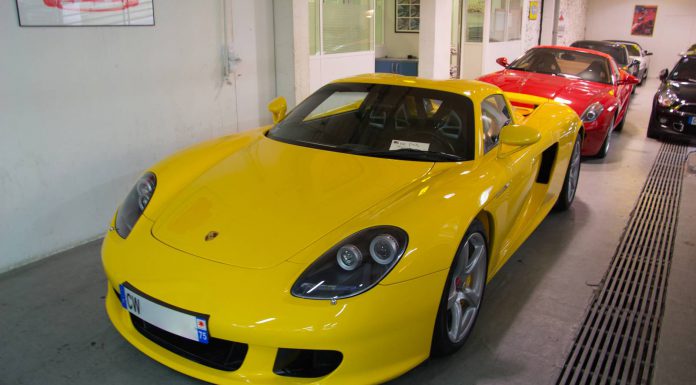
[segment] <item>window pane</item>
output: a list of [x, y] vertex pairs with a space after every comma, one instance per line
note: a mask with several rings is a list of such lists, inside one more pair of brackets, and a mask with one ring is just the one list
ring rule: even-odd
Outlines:
[[504, 99], [501, 95], [492, 95], [484, 100], [481, 105], [483, 129], [484, 131], [484, 151], [487, 152], [496, 146], [498, 142], [500, 133], [503, 127], [510, 123], [510, 115]]
[[371, 28], [374, 11], [371, 6], [372, 0], [324, 0], [323, 7], [323, 49], [325, 54], [367, 51], [372, 50], [371, 37]]
[[465, 18], [466, 38], [466, 42], [482, 42], [482, 37], [485, 0], [470, 0], [466, 2], [466, 14]]
[[522, 15], [522, 0], [510, 0], [509, 5], [508, 20], [508, 29], [507, 40], [521, 40]]
[[507, 15], [506, 2], [505, 0], [491, 0], [491, 16], [490, 39], [489, 41], [494, 42], [498, 42], [505, 41], [505, 31]]
[[320, 47], [320, 24], [319, 26], [320, 11], [318, 1], [320, 0], [309, 0], [309, 51], [310, 55], [315, 55], [319, 53]]

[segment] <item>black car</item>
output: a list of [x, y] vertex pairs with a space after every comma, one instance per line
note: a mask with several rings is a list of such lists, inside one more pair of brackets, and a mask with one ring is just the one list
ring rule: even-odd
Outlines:
[[603, 52], [610, 55], [621, 69], [636, 77], [640, 80], [639, 74], [640, 68], [640, 64], [638, 60], [631, 59], [627, 49], [623, 43], [619, 43], [607, 41], [581, 40], [582, 41], [577, 41], [571, 44], [572, 47], [584, 48]]
[[662, 82], [654, 98], [652, 111], [647, 132], [649, 138], [668, 137], [692, 140], [696, 139], [696, 51], [690, 51], [683, 55], [670, 72], [666, 68], [660, 72], [660, 78]]

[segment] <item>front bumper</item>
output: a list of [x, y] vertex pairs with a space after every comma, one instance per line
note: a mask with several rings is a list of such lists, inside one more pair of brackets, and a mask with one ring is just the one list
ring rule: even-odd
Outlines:
[[[109, 317], [118, 331], [134, 346], [152, 358], [176, 370], [209, 382], [224, 384], [316, 384], [329, 382], [333, 384], [367, 384], [384, 382], [413, 368], [428, 357], [436, 313], [447, 272], [443, 271], [394, 285], [380, 285], [356, 297], [340, 300], [334, 305], [329, 301], [299, 299], [290, 295], [289, 288], [305, 266], [287, 262], [270, 269], [259, 270], [238, 268], [203, 259], [174, 249], [153, 239], [148, 230], [152, 223], [139, 223], [126, 242], [112, 231], [107, 234], [101, 252], [108, 281], [106, 306]], [[173, 306], [209, 315], [208, 328], [212, 338], [247, 344], [248, 350], [239, 369], [232, 371], [218, 370], [183, 357], [148, 339], [136, 329], [129, 312], [125, 310], [115, 292], [120, 284], [126, 281], [148, 295]], [[280, 348], [289, 349], [331, 350], [340, 352], [344, 358], [332, 373], [320, 378], [287, 377], [275, 374], [273, 368]], [[143, 216], [139, 221], [148, 222]]]
[[691, 142], [696, 141], [696, 114], [680, 111], [655, 105], [652, 114], [649, 129], [654, 134], [668, 137], [672, 139], [683, 140]]
[[606, 117], [600, 117], [599, 119], [589, 123], [584, 123], [584, 127], [585, 133], [582, 145], [581, 156], [594, 156], [599, 152], [607, 135], [609, 122], [605, 123]]

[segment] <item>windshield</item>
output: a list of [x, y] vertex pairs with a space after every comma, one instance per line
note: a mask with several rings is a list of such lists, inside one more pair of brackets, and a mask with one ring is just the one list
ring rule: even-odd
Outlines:
[[589, 42], [576, 42], [571, 45], [574, 47], [589, 49], [599, 51], [607, 54], [611, 56], [616, 62], [620, 66], [624, 66], [628, 64], [628, 60], [627, 53], [626, 49], [622, 46], [618, 45], [596, 44]]
[[370, 156], [427, 161], [460, 161], [473, 159], [474, 147], [474, 114], [472, 101], [465, 96], [442, 91], [409, 87], [375, 84], [349, 83], [338, 83], [325, 86], [306, 99], [268, 133], [268, 137], [289, 143], [330, 150]]
[[672, 72], [669, 79], [682, 82], [696, 82], [696, 58], [692, 57], [686, 57], [679, 61]]
[[568, 50], [544, 48], [537, 48], [530, 50], [517, 60], [510, 64], [509, 69], [520, 70], [541, 73], [551, 74], [583, 79], [590, 81], [605, 83], [611, 83], [611, 73], [607, 59], [597, 55], [587, 53]]

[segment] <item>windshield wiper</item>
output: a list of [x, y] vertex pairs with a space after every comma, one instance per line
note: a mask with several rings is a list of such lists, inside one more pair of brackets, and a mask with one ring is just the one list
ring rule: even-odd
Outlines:
[[432, 161], [465, 161], [463, 157], [449, 153], [433, 151], [425, 151], [413, 149], [397, 149], [397, 150], [362, 152], [356, 152], [356, 154], [369, 156], [400, 159], [408, 159]]

